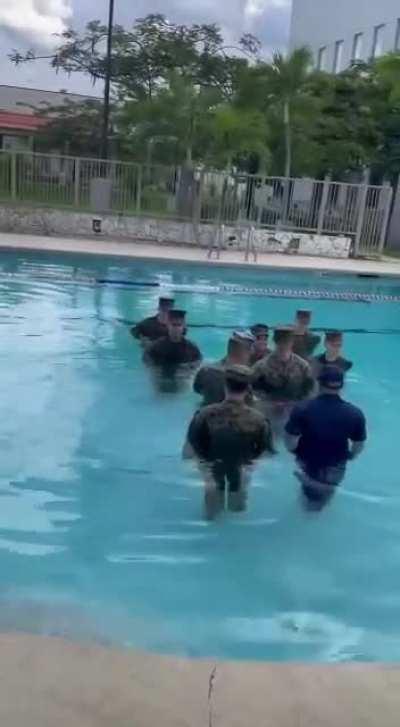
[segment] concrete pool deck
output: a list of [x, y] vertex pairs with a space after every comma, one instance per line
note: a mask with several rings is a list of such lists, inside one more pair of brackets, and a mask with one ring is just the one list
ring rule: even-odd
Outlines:
[[29, 636], [18, 634], [2, 634], [0, 638], [0, 724], [8, 727], [151, 727], [398, 727], [400, 710], [400, 670], [391, 666], [369, 665], [314, 665], [239, 663], [185, 660], [73, 643], [54, 637]]
[[384, 260], [340, 259], [265, 253], [259, 253], [257, 263], [251, 260], [246, 263], [244, 259], [244, 253], [233, 250], [222, 251], [220, 260], [207, 261], [207, 251], [196, 247], [138, 242], [124, 242], [99, 238], [68, 238], [0, 233], [0, 250], [32, 250], [77, 253], [170, 261], [181, 261], [195, 263], [206, 263], [212, 265], [235, 265], [260, 268], [303, 270], [356, 274], [400, 276], [400, 260], [388, 258]]

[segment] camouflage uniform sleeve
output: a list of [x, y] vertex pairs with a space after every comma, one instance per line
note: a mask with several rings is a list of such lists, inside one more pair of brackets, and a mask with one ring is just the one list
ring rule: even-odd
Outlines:
[[202, 459], [207, 459], [209, 454], [210, 440], [210, 434], [206, 418], [203, 410], [195, 414], [189, 426], [187, 437], [187, 439], [198, 457]]
[[303, 371], [303, 375], [302, 396], [306, 397], [313, 391], [315, 384], [315, 380], [313, 375], [312, 370], [308, 362], [303, 361], [304, 367]]

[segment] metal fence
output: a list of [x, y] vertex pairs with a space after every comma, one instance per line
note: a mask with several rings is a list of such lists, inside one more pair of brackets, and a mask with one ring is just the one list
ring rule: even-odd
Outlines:
[[[354, 240], [354, 252], [381, 252], [384, 247], [391, 206], [392, 190], [390, 186], [374, 186], [334, 182], [330, 180], [292, 179], [176, 167], [170, 167], [22, 152], [0, 152], [0, 200], [56, 207], [67, 207], [82, 210], [107, 211], [129, 215], [146, 215], [192, 221], [196, 226], [202, 223], [231, 226], [247, 225], [273, 230], [349, 236]], [[96, 195], [100, 179], [105, 183], [106, 200], [100, 210]]]

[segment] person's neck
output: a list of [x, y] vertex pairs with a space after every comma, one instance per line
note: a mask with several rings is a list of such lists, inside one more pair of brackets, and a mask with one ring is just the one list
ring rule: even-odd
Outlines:
[[292, 352], [291, 350], [287, 351], [289, 350], [280, 351], [282, 350], [276, 350], [276, 353], [279, 359], [285, 362], [289, 361], [290, 357], [291, 359]]
[[174, 343], [179, 343], [183, 341], [184, 339], [184, 337], [183, 336], [176, 338], [178, 337], [173, 337], [169, 336], [170, 340]]
[[297, 336], [298, 335], [304, 335], [308, 333], [308, 328], [304, 326], [298, 325], [296, 329]]
[[332, 390], [327, 388], [321, 387], [320, 388], [319, 395], [321, 396], [325, 396], [333, 398], [334, 397], [340, 397], [341, 392], [340, 388], [339, 390]]
[[325, 352], [325, 360], [331, 362], [333, 362], [340, 358], [340, 353], [336, 354]]

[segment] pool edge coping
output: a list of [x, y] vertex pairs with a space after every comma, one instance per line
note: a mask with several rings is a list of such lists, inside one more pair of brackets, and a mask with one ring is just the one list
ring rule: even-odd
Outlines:
[[80, 237], [71, 238], [23, 235], [12, 233], [0, 233], [0, 250], [12, 252], [48, 252], [107, 257], [115, 257], [145, 261], [176, 262], [213, 267], [287, 271], [346, 275], [351, 276], [375, 276], [389, 278], [400, 278], [400, 261], [396, 262], [306, 256], [290, 256], [290, 262], [282, 260], [285, 256], [278, 253], [260, 253], [258, 261], [245, 261], [242, 253], [226, 251], [227, 259], [219, 259], [207, 260], [206, 250], [187, 246], [159, 245], [151, 243], [124, 241], [118, 241], [108, 238], [95, 239]]

